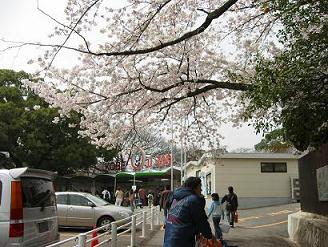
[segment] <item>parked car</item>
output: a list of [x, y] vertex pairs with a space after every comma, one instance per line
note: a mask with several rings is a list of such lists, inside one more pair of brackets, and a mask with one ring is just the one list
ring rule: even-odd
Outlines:
[[52, 172], [27, 168], [19, 168], [15, 169], [0, 169], [0, 247], [41, 246], [45, 246], [50, 244], [59, 240], [57, 212], [53, 182], [56, 174]]
[[96, 226], [98, 227], [110, 224], [111, 222], [124, 219], [132, 215], [132, 211], [129, 209], [124, 207], [111, 205], [106, 201], [100, 198], [88, 193], [72, 192], [56, 192], [59, 226], [64, 227], [91, 227]]

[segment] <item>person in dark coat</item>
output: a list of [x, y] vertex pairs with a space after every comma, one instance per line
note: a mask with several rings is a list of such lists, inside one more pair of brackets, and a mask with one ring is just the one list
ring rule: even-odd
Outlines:
[[166, 224], [164, 240], [164, 247], [195, 247], [195, 238], [196, 234], [201, 233], [206, 239], [212, 239], [213, 237], [210, 226], [208, 222], [203, 203], [200, 197], [201, 195], [201, 180], [197, 177], [189, 177], [184, 183], [182, 187], [176, 190], [173, 195], [171, 206], [169, 210]]
[[164, 209], [164, 225], [163, 227], [165, 228], [166, 221], [167, 217], [167, 213], [169, 209], [170, 205], [170, 201], [173, 193], [170, 189], [170, 186], [166, 184], [165, 189], [161, 194], [160, 203], [160, 210], [163, 209]]
[[235, 195], [234, 190], [232, 186], [229, 186], [228, 189], [229, 193], [224, 196], [221, 201], [221, 203], [222, 205], [225, 201], [226, 203], [227, 219], [230, 223], [230, 227], [234, 227], [235, 215], [238, 208], [238, 198], [236, 194]]

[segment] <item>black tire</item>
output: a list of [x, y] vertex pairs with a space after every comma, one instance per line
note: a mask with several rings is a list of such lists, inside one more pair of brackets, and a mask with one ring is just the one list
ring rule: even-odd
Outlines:
[[[97, 227], [100, 227], [105, 225], [110, 224], [110, 223], [116, 221], [112, 218], [114, 217], [108, 216], [102, 216], [102, 217], [98, 219], [97, 223]], [[106, 230], [105, 228], [104, 230]]]

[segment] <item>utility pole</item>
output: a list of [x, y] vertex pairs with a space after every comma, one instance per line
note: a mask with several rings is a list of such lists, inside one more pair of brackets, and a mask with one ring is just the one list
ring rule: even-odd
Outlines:
[[180, 170], [181, 178], [181, 186], [183, 183], [183, 174], [184, 158], [184, 154], [183, 139], [181, 135], [181, 158], [180, 156], [181, 160], [180, 159], [181, 163]]
[[171, 191], [174, 191], [174, 177], [173, 162], [173, 136], [174, 138], [173, 133], [173, 118], [171, 121], [171, 129], [172, 133], [171, 140]]

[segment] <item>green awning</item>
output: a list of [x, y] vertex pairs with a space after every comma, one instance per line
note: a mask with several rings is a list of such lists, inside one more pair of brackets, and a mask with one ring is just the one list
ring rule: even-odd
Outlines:
[[[168, 173], [170, 170], [170, 168], [165, 168], [167, 169], [159, 170], [148, 170], [137, 172], [135, 172], [135, 176], [136, 178], [151, 177], [158, 177], [166, 175], [168, 175]], [[134, 172], [121, 172], [116, 174], [116, 178], [133, 178], [134, 176]]]

